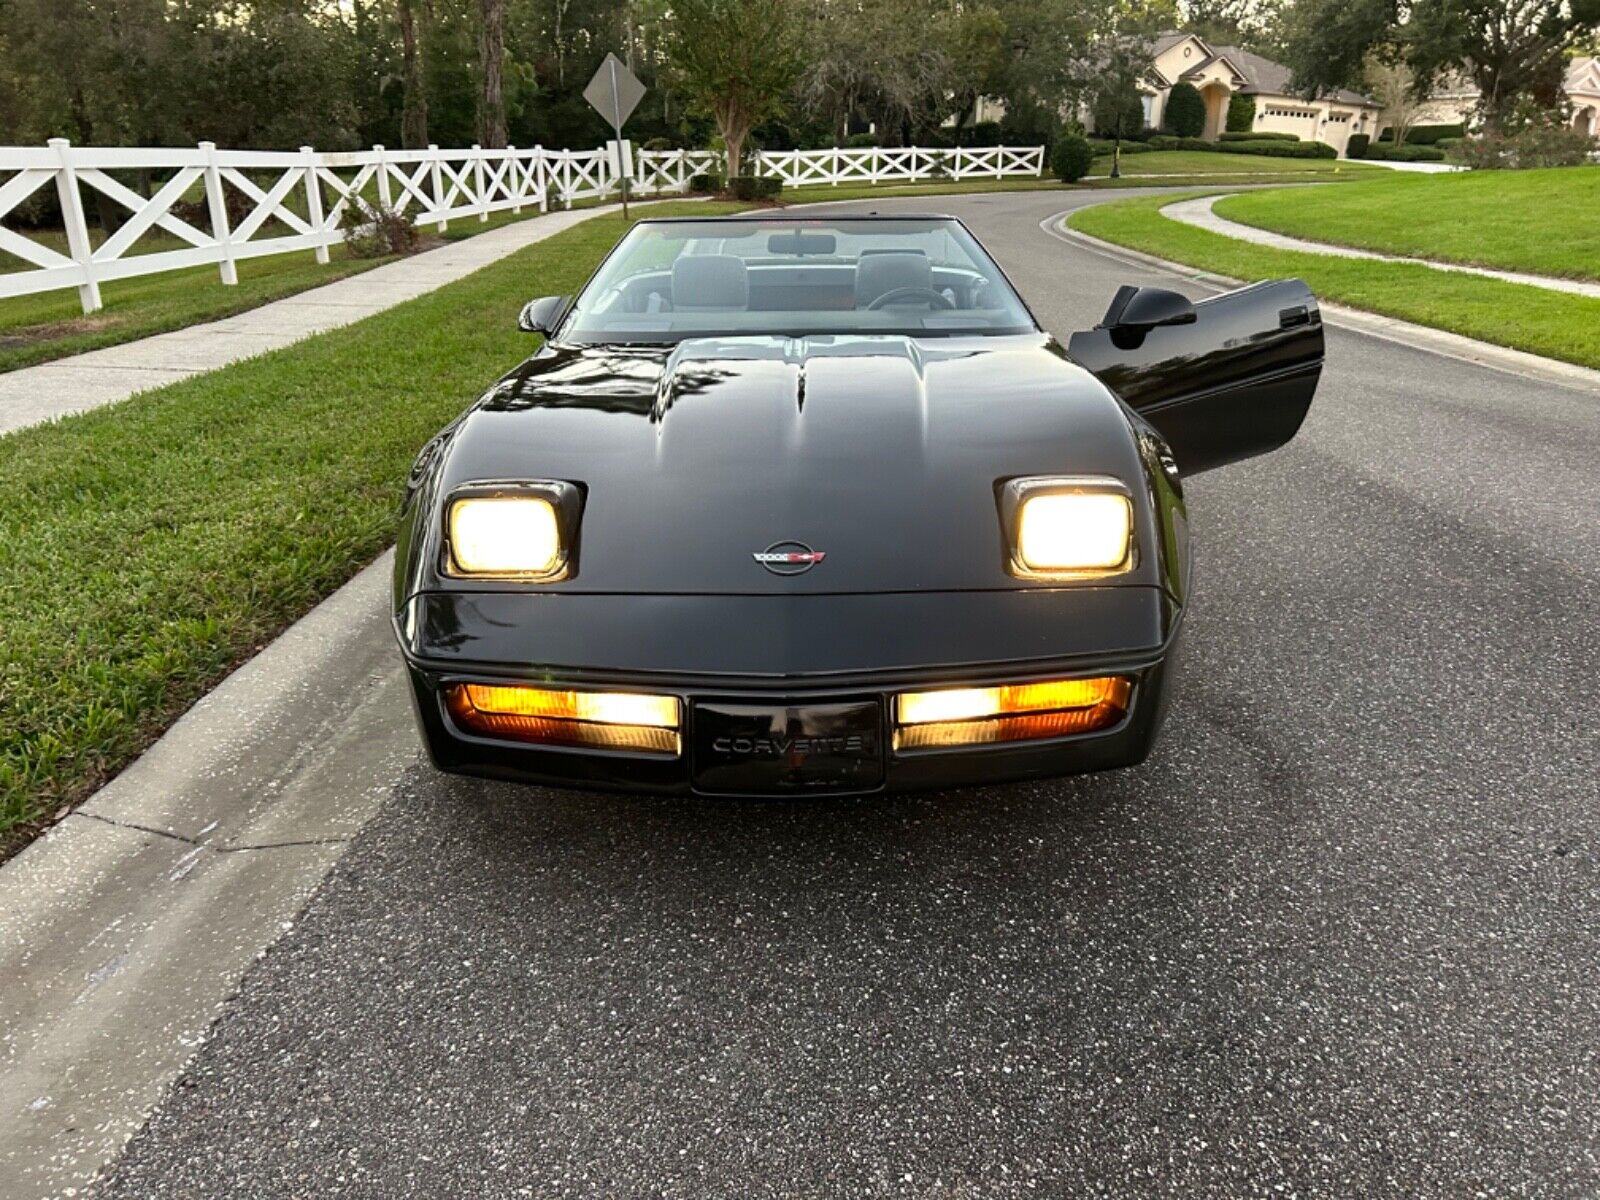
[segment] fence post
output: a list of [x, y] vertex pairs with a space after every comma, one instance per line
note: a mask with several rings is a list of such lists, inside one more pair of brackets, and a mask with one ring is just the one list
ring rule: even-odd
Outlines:
[[512, 203], [512, 214], [517, 215], [521, 214], [522, 202], [522, 186], [521, 175], [515, 146], [507, 145], [506, 150], [507, 157], [503, 177], [509, 180], [509, 190]]
[[1004, 144], [996, 147], [996, 153], [995, 164], [996, 172], [995, 176], [996, 180], [1000, 180], [1003, 175]]
[[379, 203], [386, 212], [392, 208], [392, 197], [391, 182], [388, 171], [384, 145], [375, 143], [373, 150], [376, 160], [376, 174]]
[[94, 266], [88, 230], [75, 170], [72, 163], [70, 140], [62, 138], [49, 139], [48, 144], [56, 149], [61, 165], [56, 177], [58, 192], [70, 254], [83, 273], [84, 281], [77, 286], [81, 305], [85, 314], [100, 310], [103, 306], [98, 284], [93, 275]]
[[472, 154], [473, 176], [480, 222], [486, 222], [488, 218], [488, 204], [484, 181], [482, 149], [480, 144], [474, 143], [471, 148]]
[[880, 151], [876, 146], [869, 152], [870, 176], [870, 182], [875, 186], [879, 180], [879, 167]]
[[548, 212], [548, 178], [546, 168], [545, 153], [541, 145], [536, 145], [533, 149], [533, 168], [538, 202], [541, 213]]
[[323, 227], [326, 219], [317, 172], [318, 165], [314, 148], [308, 145], [299, 147], [305, 163], [305, 181], [308, 218], [317, 235], [317, 240], [314, 250], [316, 263], [326, 264], [330, 261], [329, 250], [330, 232]]
[[[442, 214], [445, 210], [444, 192], [442, 178], [441, 157], [438, 145], [430, 143], [428, 149], [431, 159], [431, 182], [435, 213]], [[448, 220], [441, 215], [436, 226], [437, 233], [447, 232]]]
[[214, 141], [202, 141], [197, 144], [205, 158], [204, 183], [213, 235], [221, 255], [219, 266], [221, 282], [225, 285], [237, 285], [238, 279], [231, 238], [231, 225], [227, 211]]

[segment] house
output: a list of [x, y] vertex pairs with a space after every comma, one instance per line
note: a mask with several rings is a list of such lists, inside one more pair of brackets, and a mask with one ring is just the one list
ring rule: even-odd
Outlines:
[[[1480, 92], [1471, 79], [1459, 73], [1451, 73], [1441, 78], [1433, 89], [1427, 102], [1421, 106], [1412, 121], [1413, 125], [1471, 125], [1476, 118]], [[1562, 91], [1570, 110], [1572, 127], [1593, 137], [1600, 137], [1600, 57], [1581, 57], [1569, 63], [1564, 75]]]
[[1349, 90], [1337, 90], [1310, 101], [1290, 90], [1290, 68], [1236, 47], [1212, 46], [1193, 33], [1170, 32], [1159, 35], [1152, 44], [1150, 71], [1140, 87], [1147, 125], [1160, 128], [1171, 89], [1181, 81], [1197, 87], [1207, 107], [1203, 138], [1216, 141], [1225, 129], [1229, 106], [1234, 94], [1253, 97], [1255, 108], [1251, 131], [1291, 133], [1306, 141], [1321, 141], [1333, 146], [1343, 157], [1350, 135], [1360, 133], [1376, 139], [1382, 107], [1368, 97]]

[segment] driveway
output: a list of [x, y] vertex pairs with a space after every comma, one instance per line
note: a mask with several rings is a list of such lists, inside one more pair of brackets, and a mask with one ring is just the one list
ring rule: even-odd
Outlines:
[[[1595, 505], [1600, 399], [1333, 328], [1324, 382], [1305, 429], [1283, 452], [1191, 481], [1199, 591], [1165, 740], [1144, 767], [1118, 774], [883, 800], [791, 804], [669, 801], [518, 789], [409, 769], [294, 927], [251, 972], [205, 1048], [99, 1189], [101, 1196], [610, 1196], [1577, 1195], [1600, 1190], [1600, 636], [1600, 528]], [[1120, 282], [1174, 284], [1171, 275], [1117, 264], [1040, 229], [1043, 218], [1100, 194], [1002, 193], [877, 203], [878, 209], [953, 210], [973, 224], [1050, 329], [1062, 335], [1095, 321]]]

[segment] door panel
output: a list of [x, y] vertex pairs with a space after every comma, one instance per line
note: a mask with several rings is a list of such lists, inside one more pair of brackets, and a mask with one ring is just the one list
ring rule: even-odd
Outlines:
[[1101, 380], [1166, 437], [1181, 471], [1190, 474], [1275, 450], [1293, 437], [1309, 408], [1323, 363], [1324, 339], [1320, 310], [1309, 288], [1299, 279], [1262, 282], [1195, 303], [1195, 322], [1136, 331], [1101, 327], [1073, 334], [1068, 346], [1071, 357]]

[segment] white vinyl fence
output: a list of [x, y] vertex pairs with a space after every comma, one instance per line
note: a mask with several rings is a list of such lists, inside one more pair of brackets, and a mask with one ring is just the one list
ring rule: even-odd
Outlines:
[[[76, 287], [85, 314], [101, 309], [101, 282], [215, 263], [225, 284], [237, 283], [236, 261], [257, 256], [308, 250], [327, 263], [330, 247], [343, 241], [346, 210], [357, 201], [381, 205], [443, 231], [449, 221], [536, 206], [541, 210], [618, 192], [620, 173], [627, 171], [630, 189], [643, 193], [682, 192], [694, 174], [722, 172], [723, 157], [711, 151], [637, 151], [626, 142], [588, 151], [531, 149], [389, 150], [326, 153], [305, 146], [297, 152], [229, 151], [204, 142], [194, 149], [75, 147], [60, 138], [43, 147], [0, 147], [0, 298]], [[967, 150], [879, 149], [762, 152], [753, 156], [752, 170], [792, 185], [1038, 176], [1044, 164], [1042, 147]], [[63, 215], [66, 254], [2, 223], [38, 190], [53, 186]], [[97, 246], [85, 208], [85, 197], [115, 206], [123, 222]], [[134, 250], [141, 237], [159, 230], [183, 245], [170, 249]], [[114, 175], [143, 175], [160, 181], [147, 199]], [[15, 270], [6, 255], [23, 261]]]
[[756, 174], [779, 177], [786, 186], [821, 184], [903, 182], [939, 180], [1001, 179], [1008, 177], [1039, 177], [1044, 167], [1044, 147], [1003, 147], [932, 149], [910, 147], [845, 149], [777, 152], [765, 151], [753, 155]]

